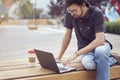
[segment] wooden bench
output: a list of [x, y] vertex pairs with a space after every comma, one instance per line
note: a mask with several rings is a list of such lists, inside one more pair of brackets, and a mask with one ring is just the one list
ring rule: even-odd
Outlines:
[[[72, 72], [60, 74], [56, 74], [56, 73], [50, 70], [45, 69], [40, 66], [40, 65], [36, 63], [36, 66], [32, 68], [30, 68], [28, 64], [28, 60], [26, 59], [22, 60], [18, 60], [4, 61], [0, 61], [0, 80], [14, 80], [12, 79], [19, 80], [96, 80], [96, 71], [88, 71], [84, 69], [78, 60], [73, 61], [71, 65], [72, 66], [76, 68], [77, 68], [77, 70]], [[120, 66], [116, 65], [112, 67], [111, 68], [111, 72], [110, 70], [111, 76], [110, 74], [110, 79], [120, 79]]]

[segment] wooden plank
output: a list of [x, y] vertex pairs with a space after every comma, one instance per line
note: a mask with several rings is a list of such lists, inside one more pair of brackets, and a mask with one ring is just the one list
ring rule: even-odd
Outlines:
[[[77, 71], [68, 73], [60, 74], [48, 75], [44, 76], [32, 77], [28, 78], [24, 78], [24, 79], [33, 80], [96, 80], [96, 71], [89, 71], [84, 70], [80, 71]], [[115, 67], [111, 67], [111, 72], [110, 79], [119, 79], [120, 77], [120, 66], [113, 66]], [[17, 79], [20, 80], [22, 79]]]
[[[25, 60], [20, 60], [6, 61], [0, 62], [1, 63], [0, 67], [0, 71], [4, 71], [9, 70], [18, 69], [27, 68], [28, 67], [29, 69], [29, 65], [28, 60], [24, 59]], [[78, 60], [76, 60], [72, 62], [70, 66], [72, 66], [76, 68], [77, 70], [84, 69], [83, 67]], [[35, 67], [40, 66], [40, 63], [39, 65], [37, 60], [36, 59]]]
[[25, 60], [19, 60], [5, 61], [1, 61], [0, 64], [0, 71], [4, 71], [16, 69], [20, 69], [30, 67], [28, 66], [28, 62], [25, 58]]
[[[76, 68], [78, 68], [76, 69], [80, 71], [76, 71], [62, 74], [55, 74], [55, 72], [53, 72], [53, 71], [42, 68], [39, 64], [35, 64], [37, 65], [33, 68], [30, 68], [27, 63], [29, 62], [26, 60], [13, 60], [15, 61], [10, 61], [0, 62], [0, 63], [4, 65], [3, 67], [1, 64], [0, 68], [1, 72], [0, 70], [0, 80], [7, 79], [19, 79], [26, 80], [24, 79], [39, 80], [95, 80], [95, 78], [96, 72], [94, 71], [90, 71], [84, 70], [84, 69], [80, 62], [78, 61], [80, 60], [76, 60], [72, 62], [70, 66], [72, 66]], [[120, 66], [114, 66], [112, 67], [111, 68], [111, 75], [110, 77], [111, 79], [120, 78]]]
[[[0, 71], [3, 71], [16, 69], [29, 68], [30, 67], [29, 64], [28, 59], [20, 59], [22, 60], [18, 60], [4, 61], [0, 61]], [[38, 66], [40, 66], [40, 63], [39, 65], [37, 59], [35, 64], [36, 68]]]
[[[29, 63], [28, 60], [28, 58], [24, 59], [22, 59], [14, 60], [4, 61], [0, 61], [0, 67], [6, 66], [17, 65], [25, 64]], [[36, 58], [36, 63], [38, 63], [38, 60]]]
[[119, 66], [118, 65], [111, 67], [111, 68], [110, 72], [111, 70], [110, 74], [110, 78], [113, 79], [120, 79], [120, 64]]
[[56, 73], [50, 70], [45, 69], [40, 67], [36, 67], [34, 68], [28, 68], [20, 69], [10, 70], [4, 71], [0, 71], [0, 80], [7, 79], [21, 78], [29, 77], [38, 76], [51, 74]]
[[[74, 72], [65, 73], [61, 74], [57, 74], [44, 76], [34, 77], [29, 78], [25, 78], [23, 79], [30, 80], [95, 80], [95, 74], [96, 76], [95, 71], [87, 71], [87, 74], [86, 71], [76, 71]], [[19, 78], [19, 80], [20, 80], [20, 79]]]
[[0, 61], [0, 67], [10, 66], [19, 65], [25, 64], [29, 62], [28, 61], [27, 59], [22, 59], [20, 60], [16, 60], [4, 61]]
[[[53, 71], [42, 68], [38, 63], [34, 68], [31, 68], [27, 65], [17, 65], [11, 66], [3, 67], [0, 69], [1, 71], [0, 75], [0, 79], [4, 79], [17, 78], [28, 77], [32, 76], [36, 76], [40, 75], [38, 76], [43, 75], [49, 75], [55, 73], [54, 71], [53, 73]], [[77, 68], [79, 70], [85, 69], [79, 64], [81, 63], [76, 62], [72, 62], [74, 63], [70, 66], [73, 66]]]
[[[63, 79], [68, 80], [72, 79], [75, 80], [95, 80], [95, 71], [88, 71], [84, 70], [80, 71], [76, 71], [62, 74], [56, 74], [53, 73], [55, 72], [52, 72], [48, 70], [42, 68], [36, 67], [38, 68], [30, 68], [18, 70], [12, 70], [12, 73], [10, 70], [8, 71], [1, 72], [3, 73], [1, 74], [5, 76], [3, 77], [4, 76], [0, 76], [0, 79], [9, 79], [18, 78], [16, 79], [23, 78], [25, 80], [24, 78], [26, 77], [30, 77], [32, 78], [28, 78], [26, 79], [37, 80], [65, 80]], [[112, 67], [111, 70], [111, 79], [120, 78], [120, 66], [114, 66], [116, 67]], [[35, 76], [40, 76], [38, 77], [33, 77]], [[9, 75], [7, 74], [10, 73]], [[50, 74], [55, 74], [53, 75]], [[60, 79], [57, 79], [58, 78]]]
[[[0, 71], [2, 71], [13, 70], [22, 69], [31, 67], [27, 64], [23, 64], [21, 65], [8, 66], [0, 67]], [[37, 65], [36, 64], [36, 66], [37, 66]]]
[[[28, 63], [28, 58], [23, 59], [13, 60], [11, 60], [7, 61], [9, 60], [4, 61], [0, 61], [0, 67], [12, 66], [21, 65], [28, 64], [29, 62]], [[77, 59], [72, 62], [73, 63], [79, 62], [77, 63], [81, 62]], [[64, 60], [69, 56], [64, 56], [63, 60]], [[38, 60], [39, 59], [36, 59], [36, 63], [39, 63]]]

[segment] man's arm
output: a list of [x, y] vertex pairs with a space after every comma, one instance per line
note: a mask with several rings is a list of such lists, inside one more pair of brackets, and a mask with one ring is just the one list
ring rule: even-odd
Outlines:
[[94, 40], [87, 46], [81, 49], [77, 52], [79, 56], [80, 55], [84, 55], [94, 50], [96, 47], [101, 46], [105, 44], [104, 32], [100, 32], [96, 33], [96, 37], [95, 40]]
[[62, 45], [59, 53], [57, 57], [55, 58], [60, 59], [61, 59], [68, 46], [70, 42], [72, 33], [72, 29], [68, 29], [67, 27], [66, 32], [62, 41]]
[[97, 34], [96, 32], [96, 37], [90, 44], [83, 48], [79, 50], [72, 55], [65, 61], [64, 60], [63, 65], [65, 65], [70, 64], [72, 60], [76, 59], [79, 55], [84, 55], [94, 50], [96, 47], [101, 46], [105, 44], [104, 32], [98, 32]]

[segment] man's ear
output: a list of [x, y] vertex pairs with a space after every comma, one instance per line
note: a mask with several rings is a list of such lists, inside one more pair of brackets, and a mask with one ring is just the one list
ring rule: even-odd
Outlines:
[[82, 7], [85, 7], [86, 6], [85, 1], [82, 5]]

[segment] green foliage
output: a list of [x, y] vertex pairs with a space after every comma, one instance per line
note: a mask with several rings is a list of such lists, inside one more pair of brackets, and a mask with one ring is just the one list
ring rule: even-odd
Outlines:
[[42, 11], [43, 10], [34, 8], [33, 4], [29, 1], [31, 0], [15, 0], [15, 2], [19, 2], [19, 4], [17, 8], [16, 8], [14, 12], [18, 17], [19, 15], [20, 19], [31, 19], [29, 18], [33, 19], [37, 17], [38, 19], [39, 17], [39, 16]]
[[20, 16], [20, 18], [28, 18], [30, 16], [28, 15], [32, 13], [32, 4], [27, 0], [25, 2], [21, 1], [22, 2], [19, 6], [19, 10], [20, 14], [18, 12], [18, 16]]
[[52, 18], [55, 18], [59, 16], [64, 15], [64, 4], [63, 6], [64, 0], [57, 0], [56, 4], [55, 2], [51, 0], [49, 5], [48, 6], [49, 10], [48, 14], [51, 15]]
[[120, 22], [105, 22], [106, 28], [106, 32], [115, 34], [119, 34], [120, 36]]
[[[8, 15], [7, 10], [5, 7], [4, 3], [2, 2], [0, 2], [0, 24], [2, 20], [3, 21], [7, 20]], [[4, 17], [2, 17], [3, 14]]]
[[2, 14], [7, 15], [7, 11], [3, 2], [0, 2], [0, 15], [4, 15]]
[[19, 0], [14, 0], [14, 2], [21, 1]]
[[39, 19], [39, 17], [40, 13], [44, 10], [41, 9], [38, 9], [34, 8], [33, 10], [35, 15], [35, 19]]

